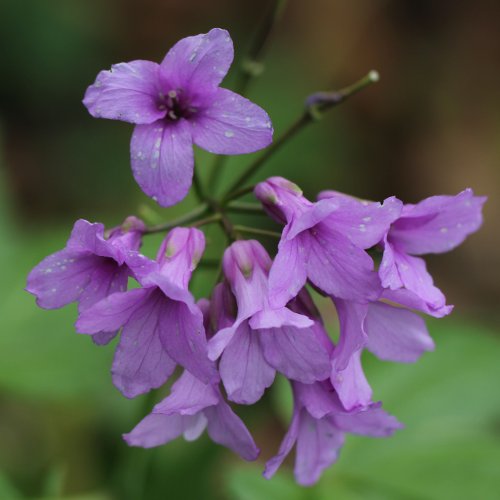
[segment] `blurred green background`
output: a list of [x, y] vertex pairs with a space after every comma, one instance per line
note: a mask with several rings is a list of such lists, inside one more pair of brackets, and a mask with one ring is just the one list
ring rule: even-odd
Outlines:
[[[349, 437], [338, 462], [313, 489], [295, 486], [288, 465], [270, 482], [260, 477], [264, 461], [275, 453], [289, 420], [289, 393], [281, 379], [256, 408], [238, 408], [263, 451], [257, 464], [248, 464], [203, 438], [190, 445], [181, 440], [155, 450], [127, 449], [121, 438], [166, 391], [128, 401], [112, 387], [109, 370], [113, 347], [98, 348], [72, 330], [77, 308], [54, 311], [37, 310], [33, 298], [23, 291], [26, 274], [41, 258], [63, 246], [75, 219], [81, 217], [114, 225], [133, 212], [153, 222], [178, 215], [194, 204], [191, 197], [174, 209], [160, 210], [139, 191], [130, 172], [128, 152], [131, 125], [90, 118], [80, 101], [98, 71], [116, 62], [137, 59], [160, 60], [168, 48], [180, 38], [219, 26], [230, 30], [240, 60], [269, 2], [217, 0], [0, 0], [0, 45], [3, 54], [0, 87], [0, 252], [2, 265], [0, 296], [0, 498], [147, 499], [445, 499], [500, 499], [500, 339], [498, 330], [500, 283], [499, 231], [500, 89], [500, 4], [494, 1], [434, 0], [292, 0], [274, 34], [264, 73], [250, 89], [250, 97], [269, 111], [277, 134], [300, 112], [305, 97], [314, 91], [340, 88], [374, 68], [381, 73], [381, 82], [331, 112], [321, 123], [313, 125], [272, 159], [260, 175], [282, 174], [299, 183], [310, 197], [328, 187], [377, 200], [393, 194], [410, 203], [437, 193], [454, 194], [468, 186], [489, 197], [483, 229], [453, 253], [427, 259], [436, 281], [457, 308], [451, 317], [428, 324], [438, 347], [415, 365], [390, 365], [365, 355], [366, 371], [376, 397], [407, 426], [390, 440]], [[198, 297], [209, 292], [214, 276], [202, 272], [193, 283]], [[242, 169], [252, 156], [230, 159], [223, 182]], [[208, 235], [214, 257], [220, 251], [218, 234], [215, 228]], [[212, 158], [198, 152], [201, 174], [206, 175]], [[153, 256], [159, 237], [147, 241], [144, 252]], [[224, 85], [231, 86], [234, 70]]]

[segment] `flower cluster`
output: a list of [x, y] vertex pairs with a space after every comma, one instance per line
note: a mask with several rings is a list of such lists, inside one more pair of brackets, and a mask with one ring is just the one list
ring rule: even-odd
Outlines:
[[[222, 257], [222, 276], [209, 297], [196, 301], [188, 286], [206, 247], [202, 220], [188, 227], [173, 227], [167, 234], [154, 260], [140, 254], [141, 238], [151, 232], [138, 218], [128, 217], [120, 227], [105, 232], [103, 225], [77, 220], [66, 248], [47, 257], [30, 272], [27, 288], [41, 308], [54, 309], [78, 301], [77, 332], [91, 336], [96, 344], [107, 344], [120, 333], [111, 370], [113, 383], [129, 399], [166, 384], [178, 365], [183, 370], [168, 394], [125, 438], [128, 444], [147, 448], [164, 444], [181, 435], [194, 441], [205, 429], [212, 440], [233, 450], [246, 460], [255, 460], [260, 452], [244, 422], [236, 415], [230, 404], [251, 405], [259, 401], [278, 373], [290, 380], [294, 401], [293, 417], [277, 454], [266, 462], [264, 476], [270, 478], [296, 444], [295, 475], [299, 484], [312, 485], [337, 458], [347, 433], [379, 437], [389, 436], [402, 425], [372, 398], [372, 392], [360, 359], [365, 348], [383, 361], [410, 363], [435, 347], [421, 314], [442, 317], [452, 312], [442, 292], [435, 286], [421, 255], [451, 251], [480, 226], [484, 200], [468, 189], [455, 196], [433, 196], [413, 206], [391, 196], [382, 203], [363, 201], [335, 191], [321, 191], [316, 202], [308, 200], [297, 185], [281, 177], [272, 177], [256, 185], [253, 194], [270, 217], [284, 227], [273, 259], [260, 241], [243, 239], [222, 220], [230, 241]], [[253, 103], [219, 85], [233, 58], [232, 42], [226, 31], [218, 29], [179, 41], [160, 64], [137, 60], [100, 73], [83, 100], [92, 115], [136, 123], [131, 145], [133, 174], [143, 190], [163, 205], [171, 205], [187, 195], [193, 174], [193, 143], [214, 153], [233, 154], [255, 151], [271, 143], [272, 129], [267, 114]], [[332, 301], [337, 312], [340, 336], [334, 344], [314, 303], [311, 289]], [[213, 203], [214, 220], [227, 219], [223, 203]], [[131, 278], [139, 285], [127, 289]]]

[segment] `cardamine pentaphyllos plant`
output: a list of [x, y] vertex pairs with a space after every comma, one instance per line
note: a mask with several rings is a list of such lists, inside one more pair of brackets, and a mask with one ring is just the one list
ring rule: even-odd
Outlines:
[[[120, 226], [106, 231], [103, 224], [77, 220], [65, 248], [45, 258], [28, 276], [27, 291], [35, 295], [40, 308], [53, 309], [78, 302], [77, 332], [90, 335], [96, 344], [104, 345], [120, 334], [111, 371], [114, 385], [129, 399], [166, 384], [178, 365], [184, 369], [167, 396], [124, 438], [128, 444], [147, 448], [161, 445], [181, 435], [193, 441], [206, 429], [212, 440], [233, 450], [246, 460], [256, 460], [260, 451], [242, 420], [237, 416], [229, 402], [245, 405], [257, 403], [279, 372], [290, 381], [294, 399], [293, 417], [277, 454], [266, 462], [264, 476], [270, 478], [296, 444], [295, 477], [300, 484], [311, 485], [337, 458], [347, 432], [378, 437], [389, 436], [402, 425], [372, 400], [372, 391], [362, 369], [361, 354], [366, 348], [382, 360], [410, 363], [435, 347], [420, 313], [440, 318], [452, 312], [442, 292], [435, 286], [421, 255], [451, 251], [480, 226], [484, 197], [476, 197], [469, 188], [454, 196], [433, 196], [413, 205], [391, 196], [382, 203], [361, 200], [335, 191], [324, 190], [311, 202], [292, 181], [275, 176], [248, 188], [247, 182], [267, 159], [305, 126], [378, 78], [376, 71], [341, 91], [317, 93], [307, 98], [303, 115], [274, 142], [270, 118], [261, 107], [220, 85], [233, 60], [233, 43], [226, 30], [214, 29], [207, 33], [182, 39], [171, 48], [160, 64], [141, 60], [118, 64], [99, 74], [82, 101], [92, 116], [134, 123], [130, 156], [133, 174], [141, 189], [163, 207], [182, 201], [193, 183], [201, 205], [178, 220], [151, 227], [132, 215]], [[220, 198], [214, 198], [198, 178], [194, 167], [193, 144], [219, 156], [267, 150], [243, 171]], [[218, 222], [227, 237], [227, 247], [221, 257], [221, 275], [209, 298], [196, 301], [189, 290], [190, 279], [205, 251], [204, 226]], [[338, 314], [340, 334], [337, 344], [331, 340], [306, 285], [332, 300]], [[264, 211], [284, 228], [281, 233], [233, 224], [231, 214], [235, 211]], [[156, 232], [167, 232], [154, 261], [140, 253], [141, 238]], [[274, 259], [257, 239], [244, 239], [244, 235], [279, 237]], [[251, 55], [258, 62], [270, 30], [263, 31]], [[217, 157], [209, 187], [214, 187], [223, 167], [224, 156]], [[249, 64], [238, 88], [244, 89], [257, 66]], [[236, 201], [252, 191], [260, 204]], [[139, 287], [127, 290], [129, 278], [137, 280]]]

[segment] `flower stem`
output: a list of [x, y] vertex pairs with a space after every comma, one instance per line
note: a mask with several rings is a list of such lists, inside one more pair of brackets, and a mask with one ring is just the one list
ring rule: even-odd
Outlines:
[[265, 211], [260, 204], [254, 203], [241, 202], [233, 201], [226, 206], [225, 209], [227, 212], [247, 214], [252, 214], [265, 215]]
[[[243, 60], [239, 67], [239, 75], [234, 87], [234, 91], [244, 96], [251, 81], [262, 73], [264, 68], [262, 63], [263, 57], [272, 33], [273, 29], [280, 18], [287, 4], [287, 0], [272, 0], [272, 3], [258, 27], [247, 54]], [[224, 165], [228, 157], [223, 155], [219, 155], [215, 159], [212, 165], [208, 181], [208, 188], [211, 193], [215, 190], [223, 170]]]
[[242, 233], [259, 236], [266, 236], [276, 238], [281, 238], [281, 234], [275, 231], [257, 228], [250, 227], [242, 225], [234, 225], [233, 227], [235, 232]]
[[370, 71], [366, 76], [354, 83], [338, 91], [321, 93], [313, 95], [306, 103], [306, 107], [302, 115], [291, 124], [286, 130], [263, 154], [247, 167], [242, 173], [231, 185], [224, 197], [224, 203], [225, 203], [240, 196], [241, 188], [265, 163], [268, 159], [272, 157], [278, 150], [307, 125], [322, 118], [323, 114], [327, 111], [343, 102], [369, 85], [378, 81], [380, 75], [375, 71]]
[[160, 224], [147, 227], [142, 234], [152, 234], [166, 231], [175, 227], [183, 225], [192, 223], [208, 212], [210, 206], [206, 203], [203, 203], [191, 211], [178, 218], [163, 224]]

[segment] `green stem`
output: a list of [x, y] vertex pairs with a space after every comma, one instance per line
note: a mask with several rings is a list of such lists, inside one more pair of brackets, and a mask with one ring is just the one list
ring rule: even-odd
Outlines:
[[235, 232], [259, 236], [266, 236], [276, 238], [281, 238], [281, 234], [275, 231], [257, 228], [250, 227], [242, 225], [234, 225], [233, 227]]
[[192, 223], [190, 227], [192, 227], [197, 228], [211, 223], [220, 221], [222, 217], [222, 213], [217, 213], [202, 219], [196, 221]]
[[226, 206], [225, 209], [228, 212], [236, 213], [249, 214], [265, 215], [265, 211], [260, 204], [254, 203], [241, 202], [233, 201]]
[[[234, 86], [234, 91], [239, 94], [244, 95], [251, 81], [262, 73], [263, 69], [262, 60], [273, 30], [286, 6], [287, 0], [273, 0], [272, 4], [262, 20], [257, 30], [247, 54], [239, 66], [239, 74], [238, 79]], [[218, 155], [214, 161], [210, 173], [208, 181], [208, 189], [212, 193], [216, 188], [228, 156]]]
[[378, 81], [380, 75], [375, 71], [370, 71], [367, 75], [358, 81], [338, 91], [326, 93], [317, 94], [316, 102], [307, 106], [302, 115], [291, 124], [286, 130], [263, 154], [247, 167], [235, 181], [231, 185], [224, 197], [224, 203], [241, 196], [241, 188], [265, 163], [270, 158], [285, 144], [300, 131], [309, 124], [320, 119], [326, 111], [338, 105], [357, 93], [369, 85]]
[[191, 211], [178, 218], [163, 224], [154, 225], [146, 228], [143, 234], [152, 234], [166, 231], [175, 227], [184, 225], [189, 224], [196, 220], [208, 212], [210, 206], [206, 203], [203, 203]]
[[195, 193], [199, 201], [202, 202], [206, 201], [206, 197], [203, 189], [202, 184], [196, 169], [196, 165], [194, 165], [193, 178], [193, 185]]

